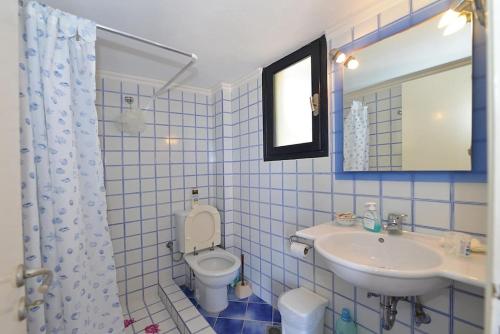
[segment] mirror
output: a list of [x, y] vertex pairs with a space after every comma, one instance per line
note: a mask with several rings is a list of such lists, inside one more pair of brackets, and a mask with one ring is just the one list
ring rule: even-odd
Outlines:
[[353, 51], [352, 55], [360, 62], [356, 70], [345, 69], [343, 85], [343, 129], [344, 171], [471, 171], [472, 113], [472, 22], [467, 22], [463, 28], [451, 34], [444, 34], [438, 27], [440, 15], [409, 29], [361, 49]]

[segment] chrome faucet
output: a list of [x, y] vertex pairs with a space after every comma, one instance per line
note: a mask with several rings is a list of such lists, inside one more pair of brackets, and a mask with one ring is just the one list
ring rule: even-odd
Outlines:
[[384, 220], [384, 229], [390, 234], [401, 234], [403, 230], [403, 226], [402, 226], [404, 221], [407, 216], [406, 214], [401, 214], [389, 213], [388, 216], [387, 220]]
[[196, 247], [194, 247], [193, 255], [196, 256], [198, 255], [198, 253], [196, 249]]

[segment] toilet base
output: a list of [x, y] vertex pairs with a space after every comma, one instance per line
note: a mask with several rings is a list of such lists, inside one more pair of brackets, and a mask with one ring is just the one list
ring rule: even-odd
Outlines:
[[197, 301], [204, 310], [210, 313], [218, 313], [227, 308], [228, 304], [227, 287], [225, 285], [219, 288], [210, 287], [204, 284], [197, 278], [195, 278], [195, 297]]

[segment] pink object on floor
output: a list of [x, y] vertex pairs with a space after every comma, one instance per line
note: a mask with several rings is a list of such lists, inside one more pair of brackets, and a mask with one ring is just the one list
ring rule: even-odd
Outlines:
[[126, 328], [133, 324], [136, 321], [132, 318], [130, 319], [125, 319], [124, 322], [124, 327]]
[[150, 334], [154, 334], [159, 333], [159, 325], [157, 324], [152, 324], [146, 327], [145, 328], [145, 333]]

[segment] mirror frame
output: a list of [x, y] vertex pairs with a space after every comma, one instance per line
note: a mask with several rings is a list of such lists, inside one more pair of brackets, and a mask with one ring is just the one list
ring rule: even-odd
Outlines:
[[[484, 29], [474, 18], [472, 40], [473, 45], [472, 58], [473, 73], [472, 119], [472, 166], [471, 171], [368, 171], [364, 172], [343, 170], [343, 86], [344, 66], [340, 64], [334, 64], [333, 84], [334, 88], [334, 130], [335, 144], [334, 151], [335, 175], [337, 179], [346, 180], [378, 180], [448, 182], [478, 182], [483, 183], [487, 182], [486, 111], [486, 34]], [[373, 32], [363, 36], [339, 48], [345, 53], [349, 54], [409, 29], [433, 17], [442, 13], [448, 9], [448, 4], [439, 1], [403, 17]]]

